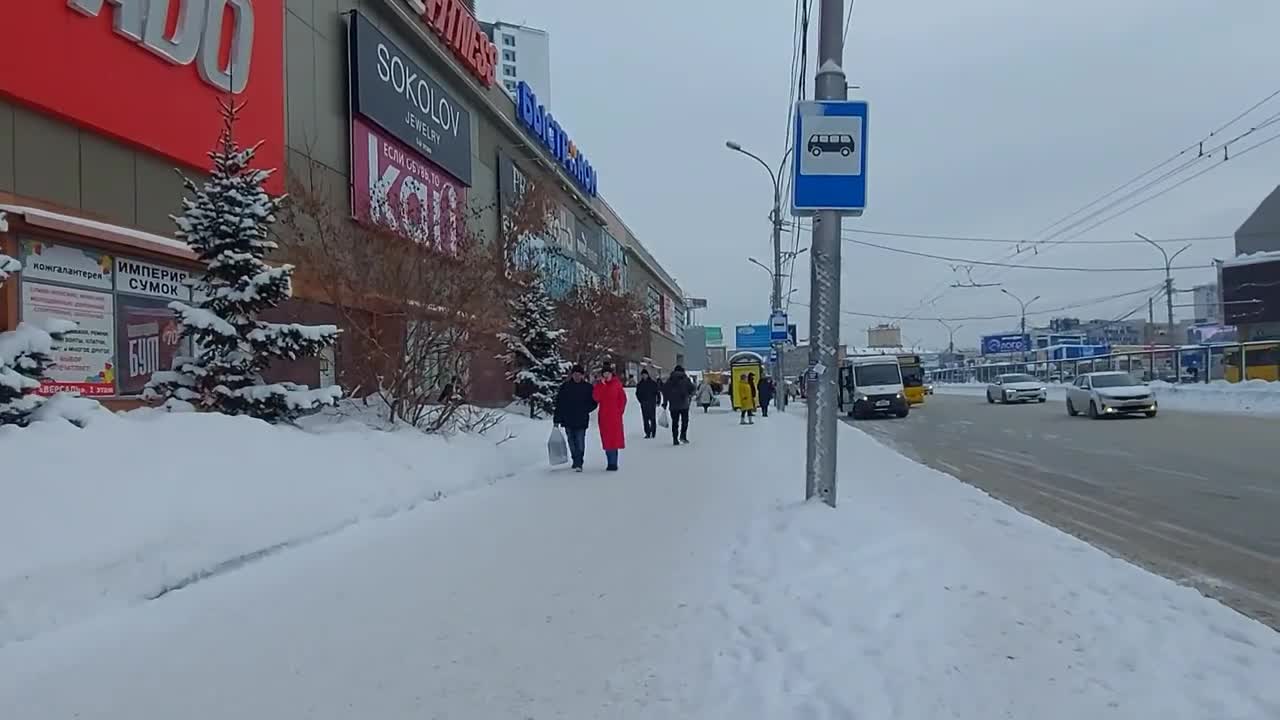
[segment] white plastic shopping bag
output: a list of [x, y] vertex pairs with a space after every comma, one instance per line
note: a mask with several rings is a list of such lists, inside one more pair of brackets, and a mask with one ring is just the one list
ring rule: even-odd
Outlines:
[[670, 418], [667, 409], [663, 408], [658, 418], [658, 423], [661, 427], [666, 428], [670, 427]]
[[566, 440], [562, 432], [558, 426], [553, 426], [547, 445], [550, 465], [557, 466], [565, 464], [570, 461]]

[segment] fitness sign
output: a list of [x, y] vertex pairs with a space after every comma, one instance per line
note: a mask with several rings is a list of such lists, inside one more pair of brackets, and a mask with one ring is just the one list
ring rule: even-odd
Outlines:
[[0, 94], [116, 139], [151, 150], [192, 168], [207, 168], [207, 153], [216, 141], [222, 126], [218, 103], [230, 97], [243, 106], [237, 129], [244, 137], [264, 141], [258, 156], [264, 167], [282, 166], [284, 149], [283, 64], [283, 0], [27, 0], [5, 4], [6, 49], [0, 59]]

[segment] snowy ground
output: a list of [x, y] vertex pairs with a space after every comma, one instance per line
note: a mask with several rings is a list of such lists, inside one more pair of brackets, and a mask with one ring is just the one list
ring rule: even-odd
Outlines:
[[[1193, 412], [1274, 415], [1280, 415], [1280, 383], [1257, 380], [1241, 383], [1231, 383], [1225, 382], [1171, 384], [1162, 381], [1150, 382], [1161, 408]], [[971, 383], [957, 384], [937, 384], [934, 391], [941, 394], [984, 396], [987, 384]], [[1048, 384], [1049, 399], [1065, 401], [1065, 386], [1057, 384]]]
[[[853, 428], [842, 427], [840, 509], [796, 502], [803, 491], [803, 420], [795, 414], [740, 427], [730, 413], [694, 413], [690, 447], [639, 439], [633, 417], [621, 473], [606, 474], [593, 434], [585, 475], [543, 468], [545, 429], [522, 452], [529, 469], [505, 482], [384, 517], [365, 512], [363, 522], [145, 603], [103, 610], [85, 621], [0, 647], [0, 705], [14, 718], [354, 718], [855, 718], [929, 720], [940, 718], [1272, 720], [1280, 715], [1280, 635], [1188, 589], [1124, 563], [1016, 512], [952, 478], [910, 462]], [[66, 529], [85, 519], [82, 512], [59, 524], [67, 559], [110, 539]], [[100, 513], [124, 512], [133, 497], [117, 499], [101, 478], [91, 503]], [[381, 446], [362, 453], [373, 478], [400, 471]], [[67, 497], [52, 492], [33, 512], [60, 522]], [[225, 487], [224, 505], [243, 499], [263, 476]], [[289, 487], [332, 482], [289, 470]], [[295, 507], [290, 523], [321, 505]]]
[[[203, 577], [340, 530], [362, 520], [390, 516], [446, 494], [494, 481], [522, 468], [540, 447], [545, 456], [545, 431], [523, 432], [531, 422], [511, 415], [485, 438], [459, 437], [448, 440], [412, 432], [376, 433], [359, 423], [332, 417], [307, 419], [314, 432], [267, 425], [247, 418], [140, 411], [117, 417], [100, 410], [82, 430], [64, 422], [40, 422], [28, 429], [0, 428], [0, 447], [6, 457], [0, 477], [0, 647], [109, 610], [135, 605]], [[69, 404], [60, 398], [46, 407], [57, 412]], [[511, 431], [522, 435], [494, 448]]]

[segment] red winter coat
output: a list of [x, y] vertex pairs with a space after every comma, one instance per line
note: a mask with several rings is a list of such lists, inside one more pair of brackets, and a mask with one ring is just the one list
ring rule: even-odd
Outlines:
[[593, 389], [593, 397], [598, 405], [597, 422], [604, 450], [619, 450], [625, 448], [623, 421], [623, 414], [627, 401], [626, 393], [620, 380], [616, 375], [606, 382], [597, 382]]

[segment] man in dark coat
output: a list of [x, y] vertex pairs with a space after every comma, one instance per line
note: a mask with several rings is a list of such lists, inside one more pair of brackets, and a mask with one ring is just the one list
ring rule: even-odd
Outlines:
[[681, 365], [677, 365], [672, 372], [663, 387], [664, 407], [669, 407], [671, 418], [671, 427], [674, 445], [688, 444], [687, 434], [689, 419], [689, 410], [696, 388]]
[[572, 468], [580, 473], [583, 469], [585, 450], [585, 436], [590, 423], [590, 413], [596, 409], [597, 404], [593, 396], [593, 387], [585, 378], [585, 373], [582, 365], [574, 365], [571, 370], [570, 378], [560, 386], [556, 397], [553, 421], [555, 425], [564, 427], [566, 434], [566, 438], [572, 460]]
[[650, 376], [647, 370], [642, 370], [639, 383], [635, 386], [635, 396], [642, 410], [644, 434], [646, 439], [655, 437], [657, 429], [656, 414], [656, 408], [662, 399], [661, 388]]
[[758, 393], [761, 409], [762, 417], [767, 418], [769, 410], [769, 405], [773, 400], [775, 396], [775, 385], [771, 377], [765, 376], [760, 379], [758, 387]]

